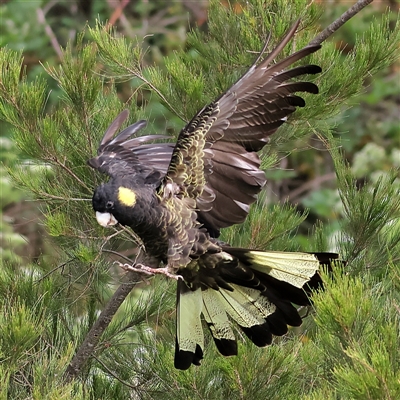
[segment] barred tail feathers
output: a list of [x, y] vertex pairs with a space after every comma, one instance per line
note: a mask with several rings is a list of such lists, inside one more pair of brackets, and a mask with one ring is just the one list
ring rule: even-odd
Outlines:
[[202, 292], [201, 288], [191, 291], [184, 282], [180, 280], [177, 286], [176, 328], [176, 338], [175, 357], [174, 362], [175, 368], [184, 370], [190, 367], [191, 364], [200, 365], [200, 361], [203, 357], [204, 337], [201, 320], [201, 314], [203, 311], [203, 305]]
[[321, 252], [311, 253], [295, 252], [261, 251], [238, 248], [225, 247], [222, 249], [233, 257], [239, 260], [239, 264], [253, 273], [254, 277], [258, 279], [261, 287], [265, 288], [269, 298], [273, 303], [275, 298], [288, 301], [300, 305], [310, 305], [310, 295], [312, 291], [323, 288], [323, 283], [320, 274], [321, 266], [331, 271], [333, 261], [339, 258], [338, 253]]
[[236, 323], [254, 344], [261, 347], [271, 344], [273, 335], [281, 336], [288, 332], [288, 326], [300, 326], [302, 320], [293, 304], [304, 305], [310, 304], [308, 293], [312, 289], [323, 287], [319, 274], [320, 264], [329, 265], [330, 260], [339, 258], [337, 254], [329, 253], [294, 253], [257, 251], [227, 247], [222, 249], [233, 257], [232, 263], [223, 262], [216, 266], [219, 281], [225, 281], [224, 285], [217, 290], [203, 284], [195, 290], [190, 289], [183, 281], [178, 281], [177, 328], [177, 341], [175, 357], [175, 366], [180, 369], [187, 369], [192, 364], [199, 365], [203, 355], [204, 339], [201, 323], [201, 313], [210, 330], [217, 348], [222, 355], [229, 356], [237, 354], [237, 344], [232, 323]]
[[175, 367], [179, 369], [187, 369], [192, 364], [198, 365], [203, 355], [204, 338], [201, 326], [200, 313], [202, 313], [220, 353], [225, 356], [237, 355], [237, 343], [232, 325], [232, 321], [236, 322], [247, 336], [258, 346], [262, 347], [272, 343], [272, 334], [265, 319], [275, 312], [276, 308], [259, 290], [232, 285], [233, 291], [225, 289], [215, 290], [210, 288], [203, 290], [199, 288], [192, 292], [183, 281], [179, 281], [177, 313], [177, 339], [175, 355]]
[[226, 310], [225, 310], [223, 298], [221, 298], [221, 291], [211, 289], [203, 290], [203, 306], [204, 304], [203, 312], [204, 318], [210, 330], [217, 348], [222, 355], [226, 356], [237, 355], [237, 344], [234, 332], [233, 331], [231, 322], [228, 317]]
[[[201, 325], [200, 312], [202, 313], [211, 333], [217, 348], [222, 355], [227, 356], [237, 355], [237, 343], [232, 324], [233, 320], [252, 342], [260, 348], [271, 344], [273, 334], [282, 335], [286, 333], [288, 323], [294, 326], [300, 325], [301, 319], [295, 313], [295, 318], [288, 318], [265, 296], [258, 290], [232, 284], [233, 291], [221, 288], [217, 290], [209, 288], [192, 291], [180, 280], [177, 285], [182, 288], [178, 295], [177, 320], [177, 340], [175, 354], [175, 367], [179, 369], [187, 369], [192, 364], [199, 365], [203, 355], [204, 342], [203, 331]], [[296, 309], [289, 303], [287, 307], [293, 307], [292, 315]]]
[[298, 288], [302, 288], [320, 268], [320, 262], [317, 256], [312, 253], [290, 252], [268, 251], [270, 252], [233, 248], [223, 249], [237, 258], [246, 265], [250, 266], [252, 270], [266, 274], [278, 280], [286, 282]]

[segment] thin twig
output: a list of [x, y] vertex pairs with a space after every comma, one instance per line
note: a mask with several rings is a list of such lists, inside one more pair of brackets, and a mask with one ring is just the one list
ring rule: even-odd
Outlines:
[[[54, 195], [44, 192], [31, 188], [30, 190], [35, 194], [42, 198], [39, 199], [41, 200], [24, 200], [27, 202], [39, 201], [44, 202], [53, 200], [68, 201], [92, 201], [89, 197], [88, 199], [80, 198], [74, 198], [58, 196]], [[47, 199], [43, 198], [47, 196]]]
[[132, 389], [137, 390], [137, 386], [132, 385], [127, 382], [123, 380], [117, 375], [108, 368], [106, 364], [99, 359], [96, 355], [93, 355], [93, 357], [105, 370], [105, 371], [116, 379], [121, 383], [126, 386]]
[[57, 270], [66, 266], [66, 265], [74, 260], [74, 258], [72, 258], [60, 264], [42, 276], [37, 280], [36, 279], [35, 284], [37, 284], [44, 280], [45, 279], [50, 275], [56, 271]]
[[118, 252], [112, 250], [106, 249], [102, 249], [102, 252], [109, 253], [117, 256], [124, 259], [126, 261], [133, 264], [132, 260], [128, 257]]
[[53, 157], [52, 160], [55, 164], [59, 166], [70, 175], [86, 189], [90, 192], [92, 189], [87, 186], [73, 171], [60, 161], [57, 157]]
[[119, 228], [127, 233], [130, 237], [132, 237], [135, 243], [139, 246], [140, 250], [141, 250], [145, 251], [145, 247], [143, 242], [137, 234], [133, 231], [125, 226], [121, 225], [119, 225]]
[[298, 197], [309, 190], [318, 188], [322, 183], [330, 181], [335, 179], [336, 177], [336, 173], [332, 172], [321, 176], [319, 176], [312, 180], [307, 182], [294, 190], [290, 193], [288, 197], [290, 202], [295, 203], [298, 201]]
[[118, 4], [115, 7], [114, 6], [115, 1], [107, 0], [108, 3], [110, 7], [114, 7], [114, 9], [114, 11], [111, 16], [105, 28], [107, 30], [116, 23], [121, 16], [125, 7], [129, 4], [130, 0], [123, 0]]
[[148, 86], [151, 90], [157, 94], [160, 98], [175, 115], [179, 117], [182, 121], [187, 122], [188, 122], [184, 116], [175, 108], [172, 105], [157, 87], [153, 85], [150, 81], [145, 78], [143, 74], [139, 73], [138, 71], [118, 62], [117, 60], [114, 60], [120, 67], [125, 69], [126, 70], [132, 75], [138, 78], [139, 79]]
[[324, 41], [336, 31], [345, 23], [359, 12], [368, 5], [374, 1], [372, 0], [358, 0], [356, 4], [355, 4], [345, 12], [336, 20], [332, 23], [320, 33], [308, 44], [309, 46], [322, 44], [321, 43]]
[[57, 39], [54, 33], [49, 24], [46, 23], [45, 14], [42, 8], [38, 8], [37, 11], [37, 18], [39, 23], [43, 25], [45, 30], [46, 34], [49, 38], [52, 46], [55, 51], [60, 59], [62, 59], [63, 55], [60, 44], [59, 44]]

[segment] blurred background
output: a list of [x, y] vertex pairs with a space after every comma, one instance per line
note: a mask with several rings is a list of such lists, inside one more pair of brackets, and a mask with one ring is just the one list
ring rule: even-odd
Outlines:
[[[25, 67], [31, 80], [44, 71], [42, 65], [56, 66], [62, 56], [60, 49], [71, 42], [73, 48], [78, 33], [82, 32], [86, 26], [95, 26], [96, 20], [106, 22], [126, 37], [139, 40], [146, 51], [145, 64], [163, 66], [163, 57], [180, 48], [186, 49], [186, 34], [192, 26], [207, 31], [207, 1], [169, 0], [99, 0], [66, 1], [60, 0], [42, 1], [0, 0], [0, 45], [23, 52]], [[335, 120], [337, 134], [341, 134], [346, 158], [359, 181], [360, 186], [372, 184], [393, 166], [400, 167], [400, 64], [398, 62], [365, 83], [365, 93], [353, 99], [351, 108], [347, 107]], [[309, 216], [300, 228], [295, 240], [301, 242], [307, 240], [308, 229], [318, 220], [323, 221], [325, 233], [334, 247], [335, 237], [342, 214], [342, 207], [335, 183], [336, 178], [330, 156], [319, 141], [312, 137], [307, 146], [303, 143], [301, 148], [280, 160], [274, 169], [267, 172], [269, 183], [267, 193], [269, 203], [286, 201], [297, 206], [300, 211], [309, 210]], [[55, 257], [55, 251], [42, 225], [38, 204], [29, 194], [15, 187], [8, 177], [6, 170], [20, 163], [30, 163], [25, 154], [19, 151], [12, 139], [12, 132], [8, 126], [0, 123], [0, 252], [3, 259], [21, 265], [44, 262]], [[361, 34], [376, 16], [389, 8], [396, 14], [400, 8], [400, 2], [396, 0], [375, 1], [330, 38], [341, 51], [344, 57], [352, 49], [356, 36]], [[147, 108], [153, 131], [175, 133], [182, 125], [182, 121], [160, 104], [156, 98], [141, 91], [140, 104]], [[322, 30], [350, 6], [348, 0], [323, 0], [326, 11], [319, 22]], [[121, 101], [127, 101], [140, 83], [130, 81], [117, 84]], [[56, 84], [49, 75], [45, 75], [52, 90], [46, 107], [52, 108], [61, 94]], [[243, 12], [240, 2], [233, 2], [237, 14]]]

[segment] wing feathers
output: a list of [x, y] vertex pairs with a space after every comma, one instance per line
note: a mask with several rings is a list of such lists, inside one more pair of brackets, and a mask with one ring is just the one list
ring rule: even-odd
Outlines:
[[[244, 203], [240, 193], [250, 190], [254, 194], [258, 194], [265, 182], [265, 177], [260, 169], [259, 161], [254, 162], [252, 169], [238, 169], [235, 175], [231, 169], [220, 168], [216, 174], [217, 168], [222, 165], [234, 165], [246, 154], [251, 154], [262, 149], [269, 140], [269, 136], [275, 132], [298, 107], [305, 107], [305, 101], [296, 92], [318, 93], [318, 87], [310, 82], [286, 82], [290, 79], [306, 74], [315, 74], [321, 72], [321, 67], [314, 65], [309, 65], [296, 67], [287, 71], [285, 69], [302, 58], [318, 50], [321, 46], [306, 47], [274, 65], [270, 64], [292, 37], [298, 25], [297, 22], [281, 42], [261, 64], [252, 66], [246, 74], [224, 95], [218, 100], [219, 112], [216, 120], [206, 135], [206, 140], [212, 144], [208, 151], [203, 153], [203, 157], [212, 160], [212, 170], [204, 170], [206, 185], [214, 191], [216, 195], [206, 217], [201, 214], [200, 220], [207, 220], [207, 226], [214, 236], [218, 236], [220, 228], [242, 222], [247, 217], [247, 212], [242, 211], [237, 214], [237, 218], [230, 220], [231, 210], [235, 208], [235, 200]], [[220, 151], [219, 142], [226, 146], [232, 143], [239, 146], [232, 153], [228, 149]], [[230, 187], [225, 191], [219, 190], [221, 180], [230, 181]], [[246, 198], [248, 206], [254, 202], [256, 197], [252, 195]], [[259, 184], [250, 184], [249, 179], [252, 175]], [[201, 202], [200, 212], [205, 207], [205, 202]], [[201, 198], [201, 191], [197, 194]]]
[[[315, 52], [321, 48], [320, 44], [313, 46], [307, 46], [300, 50], [292, 54], [283, 60], [269, 67], [268, 66], [272, 61], [270, 58], [270, 56], [264, 60], [262, 62], [259, 67], [264, 70], [271, 74], [275, 74], [281, 71], [303, 58]], [[311, 72], [306, 72], [309, 73]]]
[[[107, 145], [111, 145], [119, 143], [123, 143], [130, 137], [148, 124], [145, 120], [141, 120], [129, 126], [121, 132], [112, 140], [107, 143]], [[145, 141], [152, 140], [152, 137], [150, 140], [148, 135], [147, 140], [145, 136], [143, 137], [135, 138], [135, 140], [138, 144]]]
[[[128, 110], [122, 111], [111, 124], [104, 135], [98, 151], [98, 156], [89, 160], [89, 165], [113, 177], [117, 175], [134, 175], [139, 173], [153, 185], [158, 185], [158, 193], [161, 198], [168, 197], [171, 190], [163, 190], [171, 184], [175, 183], [174, 196], [194, 198], [197, 202], [199, 219], [214, 237], [218, 237], [220, 228], [245, 221], [249, 208], [265, 183], [265, 177], [256, 153], [268, 143], [269, 137], [286, 121], [288, 116], [295, 111], [296, 107], [303, 107], [306, 103], [296, 92], [319, 93], [316, 84], [305, 81], [292, 82], [288, 80], [307, 74], [315, 74], [321, 71], [320, 67], [315, 65], [304, 65], [288, 69], [291, 65], [318, 50], [321, 46], [308, 46], [275, 63], [275, 59], [292, 38], [299, 25], [298, 20], [271, 53], [258, 63], [266, 46], [258, 58], [243, 76], [217, 100], [202, 109], [180, 133], [173, 151], [170, 144], [144, 144], [149, 141], [163, 139], [167, 137], [150, 135], [131, 139], [147, 122], [140, 121], [128, 127], [113, 139], [114, 135], [128, 117]], [[170, 204], [168, 199], [166, 206]]]
[[[146, 121], [142, 120], [134, 124], [129, 126], [113, 138], [115, 134], [127, 118], [129, 114], [128, 110], [123, 110], [111, 124], [102, 138], [98, 151], [98, 155], [88, 160], [88, 164], [92, 167], [112, 177], [131, 175], [132, 177], [136, 174], [141, 173], [146, 183], [146, 177], [149, 176], [149, 183], [154, 184], [158, 184], [166, 173], [171, 157], [173, 146], [171, 143], [165, 143], [143, 144], [154, 140], [166, 139], [170, 137], [163, 135], [149, 135], [128, 139], [135, 134], [146, 125]], [[157, 176], [155, 183], [153, 180]]]
[[288, 43], [295, 33], [300, 23], [300, 19], [298, 19], [288, 31], [283, 38], [279, 43], [268, 56], [264, 59], [264, 63], [267, 64], [271, 63], [275, 58], [284, 48]]
[[[265, 181], [265, 177], [260, 177], [260, 160], [245, 159], [247, 155], [256, 156], [255, 152], [260, 150], [268, 141], [269, 136], [275, 132], [298, 107], [303, 107], [305, 102], [296, 92], [318, 93], [318, 87], [310, 82], [291, 82], [287, 80], [306, 74], [316, 74], [322, 70], [316, 65], [298, 66], [289, 70], [285, 70], [296, 62], [318, 50], [321, 46], [307, 46], [273, 65], [274, 59], [290, 41], [299, 25], [298, 20], [271, 53], [257, 65], [261, 55], [242, 77], [216, 101], [201, 110], [180, 133], [173, 154], [167, 174], [159, 189], [159, 194], [163, 197], [164, 189], [171, 181], [180, 187], [179, 196], [188, 196], [197, 200], [197, 206], [200, 211], [199, 218], [202, 222], [207, 221], [206, 227], [214, 236], [218, 236], [220, 228], [241, 222], [246, 218], [248, 206], [255, 201], [255, 196], [261, 189]], [[236, 212], [238, 203], [240, 209], [235, 219], [231, 215]], [[245, 197], [241, 194], [249, 190], [252, 195]]]
[[322, 72], [322, 68], [316, 65], [307, 65], [305, 66], [301, 66], [290, 69], [292, 70], [285, 71], [280, 73], [274, 77], [274, 81], [281, 83], [289, 79], [299, 76], [307, 74], [316, 74]]
[[107, 129], [100, 143], [100, 148], [99, 146], [98, 154], [100, 154], [101, 150], [101, 148], [104, 144], [109, 142], [114, 135], [119, 129], [124, 122], [128, 117], [129, 115], [129, 111], [127, 110], [123, 110], [114, 120]]

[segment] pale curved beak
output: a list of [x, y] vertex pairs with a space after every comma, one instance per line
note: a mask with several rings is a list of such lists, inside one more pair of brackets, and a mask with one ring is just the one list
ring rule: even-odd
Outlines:
[[96, 217], [97, 221], [101, 226], [105, 227], [109, 227], [117, 224], [118, 222], [112, 214], [108, 213], [106, 213], [96, 212]]

